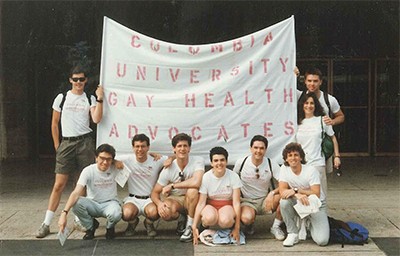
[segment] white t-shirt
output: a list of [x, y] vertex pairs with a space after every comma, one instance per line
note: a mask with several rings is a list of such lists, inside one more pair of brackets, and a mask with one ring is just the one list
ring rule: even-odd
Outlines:
[[[299, 175], [294, 174], [294, 173], [289, 166], [282, 165], [280, 169], [280, 176], [279, 181], [286, 182], [287, 182], [290, 188], [310, 189], [312, 185], [320, 185], [320, 181], [319, 174], [318, 170], [313, 167], [314, 166], [304, 165], [302, 163], [302, 169]], [[321, 191], [320, 189], [320, 197], [319, 197], [321, 201], [325, 200], [325, 196], [322, 189]]]
[[[271, 171], [269, 166], [268, 159], [264, 157], [263, 161], [258, 167], [254, 165], [251, 159], [250, 155], [246, 160], [240, 173], [240, 178], [243, 185], [241, 189], [243, 199], [244, 198], [250, 198], [255, 199], [265, 197], [268, 193], [271, 186]], [[278, 164], [271, 159], [271, 164], [273, 177], [277, 180], [279, 179], [279, 175], [280, 169]], [[244, 157], [237, 160], [234, 166], [233, 171], [238, 174], [241, 166], [244, 160]], [[256, 175], [256, 171], [257, 167], [259, 170], [258, 174], [261, 176], [257, 179]]]
[[[340, 106], [336, 98], [333, 96], [329, 94], [328, 95], [328, 99], [332, 113], [336, 113], [340, 111]], [[329, 110], [324, 98], [323, 93], [324, 95], [323, 91], [320, 90], [320, 96], [318, 100], [323, 108], [326, 115], [329, 115]], [[297, 99], [299, 99], [302, 93], [302, 91], [298, 90], [297, 91]]]
[[[163, 187], [171, 183], [177, 183], [181, 182], [181, 178], [180, 178], [179, 174], [181, 170], [178, 165], [176, 159], [172, 163], [170, 167], [162, 170], [159, 176], [158, 183]], [[202, 157], [194, 156], [189, 156], [189, 160], [188, 163], [183, 170], [184, 180], [186, 180], [192, 177], [194, 173], [199, 171], [204, 173], [205, 167], [204, 159]], [[186, 189], [173, 189], [170, 194], [177, 195], [186, 195]]]
[[131, 172], [127, 182], [128, 186], [129, 193], [140, 196], [150, 196], [152, 190], [154, 186], [157, 181], [160, 171], [163, 167], [163, 163], [168, 157], [163, 155], [159, 160], [155, 161], [153, 157], [149, 155], [148, 156], [147, 160], [143, 163], [138, 162], [135, 155], [127, 155], [125, 156], [121, 156], [119, 160], [123, 162], [125, 167]]
[[86, 198], [92, 199], [97, 202], [103, 202], [108, 201], [113, 199], [117, 199], [117, 184], [115, 180], [116, 175], [118, 170], [117, 170], [112, 166], [105, 172], [101, 171], [97, 168], [97, 164], [92, 164], [83, 169], [78, 180], [77, 184], [84, 186], [86, 186], [87, 194]]
[[[305, 118], [299, 126], [297, 132], [295, 136], [296, 142], [300, 143], [305, 153], [305, 157], [308, 165], [317, 166], [325, 166], [325, 158], [322, 153], [321, 148], [322, 139], [321, 134], [322, 131], [321, 126], [321, 116], [315, 117], [315, 116], [311, 118]], [[323, 128], [327, 135], [332, 136], [334, 135], [334, 130], [333, 132], [332, 126], [326, 124], [322, 121]]]
[[202, 183], [199, 192], [207, 195], [209, 199], [216, 200], [232, 200], [233, 196], [233, 190], [242, 187], [242, 184], [238, 175], [230, 169], [226, 169], [224, 176], [219, 178], [215, 176], [212, 169], [203, 175]]
[[96, 99], [92, 94], [91, 99], [91, 106], [90, 106], [85, 92], [81, 95], [74, 94], [70, 91], [68, 91], [65, 100], [62, 110], [61, 111], [60, 105], [63, 97], [62, 93], [57, 96], [54, 101], [52, 108], [56, 111], [61, 112], [61, 132], [63, 137], [73, 137], [83, 135], [88, 133], [92, 131], [90, 127], [90, 108], [96, 106]]

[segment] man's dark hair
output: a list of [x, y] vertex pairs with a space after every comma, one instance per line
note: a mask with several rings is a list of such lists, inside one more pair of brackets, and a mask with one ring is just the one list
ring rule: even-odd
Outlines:
[[322, 80], [323, 78], [323, 76], [321, 70], [317, 68], [313, 67], [308, 67], [310, 68], [306, 69], [304, 77], [305, 78], [309, 75], [315, 75], [319, 76], [319, 79]]
[[255, 141], [260, 141], [264, 143], [265, 145], [266, 150], [268, 147], [268, 142], [267, 138], [261, 135], [256, 135], [251, 139], [250, 143], [250, 147], [252, 147]]
[[215, 147], [211, 149], [209, 154], [211, 163], [212, 161], [212, 157], [215, 155], [224, 155], [224, 156], [227, 162], [228, 160], [228, 153], [226, 149], [222, 147], [217, 147], [219, 146]]
[[73, 74], [77, 74], [84, 73], [86, 77], [87, 75], [87, 69], [81, 65], [77, 65], [73, 67], [72, 68], [70, 72], [70, 76], [71, 78]]
[[301, 124], [305, 117], [304, 106], [305, 102], [309, 99], [307, 98], [313, 98], [314, 102], [315, 109], [314, 112], [314, 116], [324, 116], [325, 114], [324, 110], [319, 101], [315, 93], [311, 92], [310, 92], [306, 94], [305, 94], [299, 99], [297, 109], [297, 117], [298, 115], [297, 121], [299, 125]]
[[99, 154], [103, 152], [105, 152], [111, 154], [113, 159], [115, 158], [116, 152], [114, 147], [108, 144], [102, 144], [96, 149], [95, 154], [95, 155], [97, 158]]
[[292, 152], [297, 152], [299, 153], [301, 158], [302, 158], [301, 162], [302, 164], [306, 164], [305, 155], [304, 151], [299, 143], [292, 142], [292, 143], [287, 144], [282, 153], [283, 161], [284, 159], [284, 164], [285, 166], [289, 166], [288, 162], [286, 161], [287, 157], [288, 154]]
[[190, 136], [184, 133], [180, 133], [178, 134], [173, 137], [171, 142], [173, 147], [177, 147], [175, 146], [179, 143], [177, 142], [183, 141], [187, 141], [189, 146], [190, 147], [191, 147], [192, 139]]
[[135, 134], [137, 135], [133, 136], [131, 143], [132, 143], [132, 146], [134, 146], [134, 143], [137, 141], [141, 142], [145, 141], [147, 144], [147, 146], [150, 146], [150, 141], [149, 137], [144, 134]]

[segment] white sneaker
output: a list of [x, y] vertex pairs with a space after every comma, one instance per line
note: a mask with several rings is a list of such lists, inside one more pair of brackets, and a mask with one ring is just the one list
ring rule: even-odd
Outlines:
[[192, 230], [191, 226], [187, 226], [184, 232], [180, 238], [180, 241], [183, 242], [189, 242], [193, 241], [193, 237]]
[[283, 242], [283, 246], [288, 247], [292, 247], [293, 245], [298, 243], [299, 241], [298, 234], [293, 233], [289, 233], [287, 237]]
[[282, 229], [278, 226], [279, 227], [271, 227], [270, 232], [274, 235], [276, 239], [281, 241], [285, 239], [285, 234]]

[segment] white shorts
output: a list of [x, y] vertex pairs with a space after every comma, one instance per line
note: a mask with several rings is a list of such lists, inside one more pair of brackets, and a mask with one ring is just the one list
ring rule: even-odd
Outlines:
[[132, 203], [133, 204], [137, 207], [139, 212], [138, 215], [138, 216], [142, 215], [145, 216], [144, 210], [146, 206], [152, 202], [151, 198], [143, 199], [139, 199], [135, 197], [131, 197], [129, 196], [125, 198], [124, 199], [124, 205], [128, 203]]

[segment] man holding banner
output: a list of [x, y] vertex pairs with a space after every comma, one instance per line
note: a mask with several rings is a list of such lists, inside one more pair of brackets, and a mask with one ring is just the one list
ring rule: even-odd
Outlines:
[[163, 220], [169, 221], [178, 219], [178, 225], [176, 230], [177, 234], [181, 235], [180, 241], [185, 242], [190, 242], [193, 240], [192, 227], [194, 215], [199, 196], [199, 190], [204, 172], [205, 166], [204, 159], [197, 156], [189, 156], [191, 147], [192, 139], [189, 135], [183, 133], [179, 133], [172, 138], [172, 143], [173, 149], [176, 159], [172, 162], [171, 166], [161, 172], [158, 180], [151, 194], [151, 199], [157, 207], [158, 213]]

